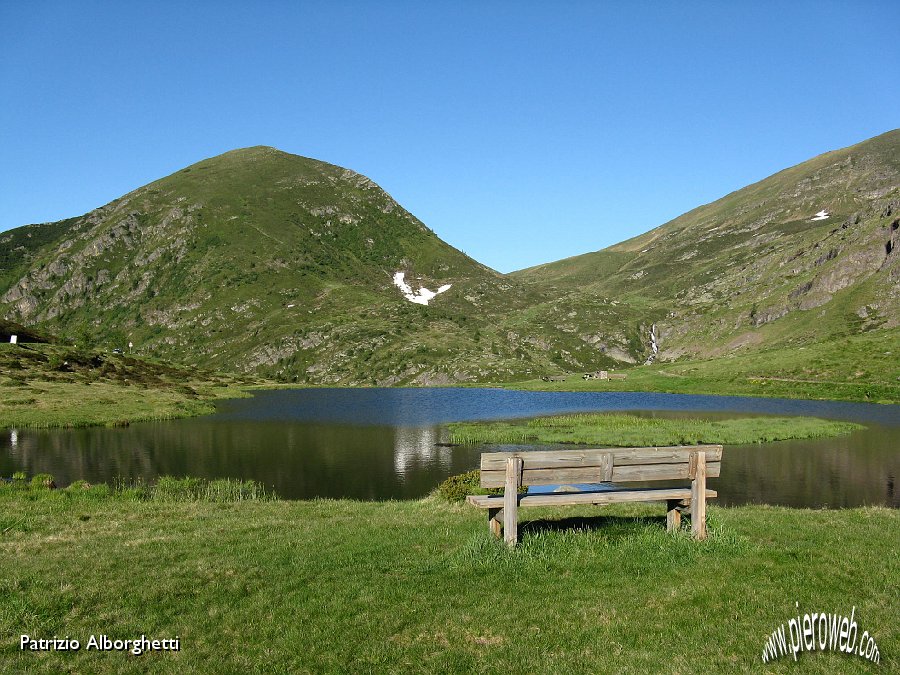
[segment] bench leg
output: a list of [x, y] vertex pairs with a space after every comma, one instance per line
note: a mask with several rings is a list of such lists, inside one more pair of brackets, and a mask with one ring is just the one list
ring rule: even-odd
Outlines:
[[667, 517], [666, 521], [667, 525], [667, 531], [671, 532], [679, 530], [681, 526], [681, 513], [679, 508], [683, 506], [683, 500], [667, 500]]
[[521, 481], [523, 461], [519, 456], [507, 459], [506, 476], [504, 490], [504, 537], [507, 544], [513, 548], [517, 543], [518, 535], [517, 521], [518, 499], [518, 487]]
[[696, 471], [691, 487], [691, 528], [694, 539], [699, 540], [704, 540], [707, 536], [706, 519], [706, 471], [705, 452], [697, 452]]
[[502, 522], [503, 514], [502, 516], [503, 508], [488, 508], [488, 524], [490, 533], [499, 539], [501, 536]]

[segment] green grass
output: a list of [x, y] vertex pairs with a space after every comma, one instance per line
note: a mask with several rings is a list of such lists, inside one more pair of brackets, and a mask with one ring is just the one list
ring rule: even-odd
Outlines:
[[571, 374], [565, 381], [547, 382], [538, 379], [503, 384], [510, 388], [534, 390], [581, 391], [651, 391], [672, 393], [842, 400], [882, 403], [900, 403], [900, 331], [894, 329], [883, 333], [852, 336], [844, 339], [785, 346], [756, 352], [741, 353], [731, 357], [700, 360], [681, 360], [631, 368], [621, 371], [627, 374], [626, 380], [583, 380], [580, 374]]
[[702, 443], [735, 444], [758, 443], [790, 439], [813, 438], [845, 434], [864, 427], [853, 423], [831, 421], [805, 417], [761, 417], [718, 420], [648, 418], [625, 414], [575, 414], [561, 416], [541, 417], [522, 422], [457, 423], [448, 425], [451, 442], [458, 444], [570, 443], [620, 446], [687, 445]]
[[[816, 511], [756, 506], [709, 509], [710, 539], [693, 542], [687, 532], [665, 533], [663, 505], [527, 510], [522, 512], [522, 544], [512, 552], [487, 536], [484, 512], [434, 499], [379, 503], [339, 501], [163, 502], [73, 490], [29, 491], [0, 488], [0, 660], [3, 672], [161, 673], [165, 672], [354, 673], [558, 672], [593, 673], [872, 672], [861, 659], [834, 653], [801, 654], [799, 665], [784, 657], [765, 669], [760, 658], [765, 638], [798, 610], [849, 613], [877, 640], [882, 656], [879, 673], [900, 669], [898, 615], [900, 512], [886, 508]], [[100, 632], [115, 638], [181, 638], [180, 653], [19, 652], [18, 636], [87, 638]]]
[[103, 483], [91, 484], [83, 480], [76, 481], [64, 489], [57, 491], [53, 477], [49, 474], [37, 474], [29, 480], [23, 472], [17, 472], [11, 479], [0, 484], [0, 490], [32, 500], [60, 499], [67, 500], [89, 500], [117, 498], [133, 501], [147, 500], [169, 502], [218, 502], [267, 501], [277, 499], [276, 495], [257, 482], [249, 480], [162, 476], [153, 483], [146, 483], [142, 479], [132, 480], [118, 479], [111, 486]]
[[[126, 425], [133, 422], [170, 419], [208, 414], [214, 411], [212, 400], [196, 400], [185, 396], [178, 391], [135, 388], [129, 389], [111, 383], [66, 383], [42, 383], [30, 386], [28, 390], [40, 398], [32, 398], [32, 405], [19, 406], [16, 399], [0, 397], [0, 428], [114, 426]], [[232, 398], [242, 395], [237, 389], [217, 392]]]
[[21, 346], [0, 344], [0, 428], [51, 427], [120, 426], [139, 421], [161, 420], [201, 415], [213, 412], [215, 399], [249, 396], [242, 387], [258, 380], [233, 376], [87, 349], [80, 350], [60, 345], [35, 345]]
[[[757, 375], [746, 373], [724, 373], [716, 369], [717, 364], [705, 361], [643, 366], [628, 370], [628, 380], [612, 381], [582, 380], [581, 375], [570, 375], [564, 381], [548, 382], [539, 379], [502, 383], [498, 385], [506, 388], [539, 391], [590, 391], [655, 392], [681, 394], [690, 394], [819, 400], [836, 400], [892, 404], [900, 403], [900, 388], [888, 383], [802, 381], [777, 375]], [[697, 371], [689, 372], [691, 367], [696, 367]]]

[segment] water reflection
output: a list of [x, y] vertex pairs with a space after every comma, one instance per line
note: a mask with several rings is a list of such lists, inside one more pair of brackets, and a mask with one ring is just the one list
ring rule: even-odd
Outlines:
[[847, 507], [868, 504], [879, 504], [900, 508], [900, 499], [894, 487], [896, 476], [900, 475], [900, 453], [896, 449], [896, 431], [885, 427], [873, 426], [868, 430], [833, 439], [787, 441], [758, 445], [728, 446], [723, 460], [722, 475], [719, 480], [720, 502], [726, 504], [757, 503], [773, 503], [801, 507]]
[[[62, 486], [78, 479], [108, 483], [119, 477], [152, 480], [163, 474], [255, 479], [287, 498], [342, 497], [371, 500], [416, 498], [430, 492], [443, 478], [477, 467], [481, 447], [446, 447], [447, 433], [440, 423], [447, 420], [544, 414], [575, 410], [622, 409], [641, 401], [635, 393], [616, 398], [558, 394], [463, 389], [457, 390], [316, 390], [268, 392], [262, 397], [228, 402], [217, 415], [206, 418], [132, 425], [126, 428], [0, 431], [0, 477], [16, 472], [51, 473]], [[898, 429], [897, 406], [828, 404], [827, 412], [846, 418], [857, 413], [868, 421], [870, 429], [841, 438], [726, 447], [720, 478], [711, 481], [723, 504], [766, 503], [815, 507], [837, 507], [876, 503], [900, 507], [895, 483], [900, 471], [900, 454], [896, 450]], [[676, 410], [644, 412], [648, 416], [722, 418], [742, 413], [720, 413], [711, 408], [714, 397], [703, 397], [704, 411], [684, 413], [684, 397], [652, 395], [655, 405], [667, 404]], [[727, 397], [723, 406], [733, 406], [735, 400]]]
[[30, 474], [51, 473], [60, 485], [82, 478], [91, 482], [110, 482], [119, 477], [154, 479], [161, 475], [187, 475], [254, 479], [274, 488], [278, 494], [288, 498], [349, 497], [360, 499], [413, 498], [426, 494], [447, 476], [466, 471], [478, 462], [476, 449], [438, 446], [444, 433], [440, 427], [400, 427], [216, 422], [188, 420], [177, 422], [135, 424], [128, 428], [21, 431], [0, 450], [0, 475], [7, 476], [21, 470]]
[[441, 436], [439, 428], [431, 427], [400, 427], [395, 430], [394, 449], [394, 469], [397, 474], [403, 476], [414, 473], [427, 466], [436, 466], [447, 470], [451, 467], [452, 451], [450, 447], [439, 445]]

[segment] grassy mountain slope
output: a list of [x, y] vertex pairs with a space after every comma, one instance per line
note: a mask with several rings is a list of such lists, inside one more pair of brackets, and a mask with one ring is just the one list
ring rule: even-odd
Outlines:
[[[831, 354], [842, 341], [873, 333], [878, 339], [855, 342], [890, 353], [900, 345], [900, 130], [823, 155], [694, 210], [639, 237], [600, 251], [501, 276], [445, 243], [369, 179], [350, 170], [265, 147], [238, 150], [205, 160], [132, 192], [82, 217], [0, 233], [0, 317], [68, 339], [82, 335], [107, 348], [134, 343], [134, 353], [299, 383], [344, 384], [436, 384], [460, 381], [509, 381], [648, 361], [702, 360], [774, 350], [794, 355], [796, 360], [766, 377], [831, 378], [829, 364], [807, 368], [799, 346], [827, 342]], [[426, 306], [410, 303], [391, 280], [402, 271], [413, 288], [451, 286]], [[850, 377], [869, 378], [865, 355], [855, 348]], [[871, 375], [888, 389], [900, 374], [889, 367]]]
[[[604, 320], [603, 311], [617, 308], [624, 321], [639, 327], [640, 345], [635, 345], [639, 357], [671, 360], [681, 357], [706, 358], [765, 348], [790, 348], [813, 342], [839, 340], [870, 331], [882, 332], [885, 344], [900, 347], [900, 253], [900, 131], [894, 131], [851, 147], [825, 154], [707, 204], [649, 232], [607, 249], [516, 272], [509, 276], [583, 308], [578, 322], [586, 328]], [[561, 318], [556, 303], [544, 307], [545, 320]], [[652, 343], [655, 338], [659, 352], [654, 356]], [[829, 216], [815, 219], [823, 209]]]
[[213, 401], [220, 398], [233, 398], [245, 395], [242, 388], [258, 382], [250, 377], [215, 373], [90, 348], [56, 343], [17, 345], [0, 343], [0, 428], [109, 425], [120, 426], [139, 421], [166, 419], [211, 413], [214, 409]]
[[[524, 309], [542, 298], [540, 290], [525, 290], [443, 242], [368, 178], [340, 167], [262, 147], [234, 151], [198, 163], [137, 190], [82, 217], [57, 223], [20, 228], [0, 236], [5, 266], [0, 273], [0, 311], [13, 321], [45, 327], [64, 337], [84, 332], [110, 347], [135, 343], [135, 352], [231, 370], [249, 371], [296, 382], [364, 384], [427, 383], [520, 376], [557, 368], [551, 360], [567, 343], [568, 337], [547, 336], [528, 324], [513, 332], [500, 325], [510, 308]], [[452, 286], [426, 306], [410, 303], [392, 281], [394, 273], [402, 271], [413, 288]]]

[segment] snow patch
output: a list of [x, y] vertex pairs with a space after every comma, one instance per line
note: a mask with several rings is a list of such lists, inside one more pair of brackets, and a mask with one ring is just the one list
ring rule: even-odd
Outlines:
[[826, 210], [822, 210], [815, 214], [815, 216], [810, 220], [815, 221], [825, 220], [830, 217], [830, 213]]
[[405, 280], [405, 273], [398, 271], [393, 276], [393, 282], [400, 290], [406, 299], [411, 302], [417, 304], [428, 305], [430, 300], [437, 295], [450, 289], [452, 285], [446, 284], [439, 287], [437, 291], [432, 291], [428, 288], [422, 287], [417, 291], [413, 291], [411, 287]]

